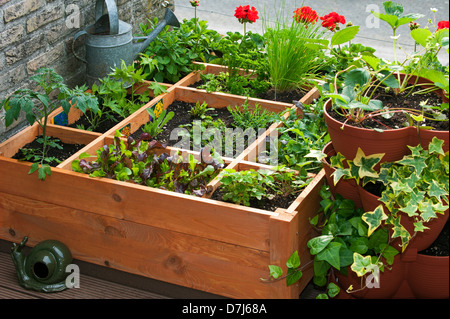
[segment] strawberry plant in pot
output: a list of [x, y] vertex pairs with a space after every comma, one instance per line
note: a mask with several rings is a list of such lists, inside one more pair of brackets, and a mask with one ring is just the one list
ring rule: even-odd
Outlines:
[[[26, 160], [33, 161], [29, 173], [30, 174], [37, 171], [39, 179], [45, 180], [47, 175], [51, 175], [51, 167], [49, 163], [56, 161], [59, 162], [55, 157], [49, 156], [49, 152], [53, 149], [62, 149], [59, 139], [53, 139], [47, 135], [47, 130], [51, 113], [61, 107], [67, 115], [73, 105], [84, 110], [90, 109], [95, 112], [98, 108], [98, 101], [92, 94], [85, 93], [86, 87], [78, 87], [71, 89], [66, 86], [62, 77], [50, 68], [39, 68], [30, 79], [38, 84], [38, 89], [34, 90], [30, 89], [20, 89], [16, 91], [10, 96], [0, 102], [0, 106], [5, 109], [5, 125], [8, 126], [18, 119], [23, 111], [30, 126], [37, 122], [41, 130], [42, 134], [36, 140], [40, 146], [36, 149], [22, 150]], [[57, 99], [52, 99], [50, 96], [57, 94]]]
[[[437, 61], [430, 62], [428, 56], [444, 46], [449, 46], [444, 41], [446, 30], [440, 30], [434, 35], [426, 35], [412, 32], [412, 37], [423, 43], [428, 41], [431, 45], [425, 45], [424, 49], [408, 56], [404, 62], [400, 63], [396, 59], [392, 63], [364, 53], [346, 69], [338, 71], [329, 87], [331, 100], [325, 105], [325, 116], [334, 148], [349, 158], [354, 158], [358, 147], [362, 148], [366, 154], [386, 153], [383, 161], [397, 160], [409, 152], [407, 145], [416, 145], [421, 142], [425, 148], [434, 135], [440, 136], [441, 129], [448, 135], [448, 103], [444, 103], [440, 88], [448, 86], [448, 77], [445, 73], [429, 70]], [[413, 14], [403, 16], [403, 6], [388, 1], [384, 4], [386, 13], [380, 16], [392, 26], [394, 35], [399, 26], [413, 21], [421, 16]], [[434, 80], [418, 77], [419, 74], [428, 76]], [[444, 147], [448, 150], [448, 136]], [[394, 49], [396, 44], [394, 37]], [[431, 133], [431, 137], [425, 136]]]

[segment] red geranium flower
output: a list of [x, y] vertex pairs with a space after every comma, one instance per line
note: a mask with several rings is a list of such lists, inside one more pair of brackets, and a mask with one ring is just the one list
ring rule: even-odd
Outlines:
[[294, 14], [293, 18], [298, 22], [309, 23], [315, 23], [318, 19], [319, 18], [317, 12], [311, 8], [307, 6], [302, 6], [304, 7], [298, 8], [293, 12]]
[[335, 12], [333, 12], [329, 13], [329, 14], [319, 18], [322, 20], [323, 20], [322, 25], [323, 27], [327, 28], [331, 31], [333, 31], [338, 27], [339, 23], [344, 24], [346, 23], [345, 17]]
[[442, 29], [449, 29], [449, 21], [442, 21], [438, 22], [438, 27], [436, 31], [438, 31]]
[[239, 22], [244, 23], [248, 22], [250, 23], [254, 23], [258, 18], [259, 20], [258, 13], [258, 12], [255, 7], [251, 7], [248, 5], [244, 6], [240, 6], [236, 8], [234, 17], [238, 18]]

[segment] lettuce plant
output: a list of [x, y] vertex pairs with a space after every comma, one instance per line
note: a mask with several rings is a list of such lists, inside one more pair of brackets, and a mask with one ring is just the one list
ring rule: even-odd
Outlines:
[[74, 171], [87, 174], [93, 177], [103, 177], [167, 190], [201, 197], [213, 190], [207, 185], [221, 170], [224, 166], [223, 161], [215, 155], [208, 154], [208, 148], [201, 151], [200, 161], [190, 155], [188, 159], [182, 157], [181, 150], [172, 155], [167, 152], [157, 154], [156, 150], [167, 147], [154, 139], [147, 133], [143, 133], [136, 141], [130, 135], [125, 142], [120, 133], [116, 132], [114, 143], [104, 146], [97, 151], [97, 158], [93, 161], [85, 160], [92, 156], [85, 153], [77, 160], [73, 161], [72, 166]]

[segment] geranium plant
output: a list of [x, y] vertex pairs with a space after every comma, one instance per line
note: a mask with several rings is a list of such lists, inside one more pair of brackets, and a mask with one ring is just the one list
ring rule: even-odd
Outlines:
[[257, 19], [259, 19], [258, 12], [255, 7], [248, 5], [244, 5], [246, 6], [240, 6], [235, 9], [235, 13], [234, 15], [238, 20], [238, 21], [244, 25], [244, 35], [246, 32], [246, 24], [248, 23], [252, 23], [256, 22]]

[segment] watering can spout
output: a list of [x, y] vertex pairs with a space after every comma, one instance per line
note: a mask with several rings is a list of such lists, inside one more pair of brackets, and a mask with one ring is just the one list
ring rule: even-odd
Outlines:
[[135, 57], [145, 50], [152, 41], [154, 41], [161, 31], [168, 25], [176, 27], [180, 26], [179, 22], [173, 11], [166, 7], [165, 17], [164, 18], [147, 37], [134, 37], [133, 39], [134, 41], [139, 40], [146, 40], [142, 42], [133, 43], [133, 48], [135, 53]]

